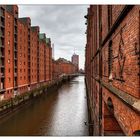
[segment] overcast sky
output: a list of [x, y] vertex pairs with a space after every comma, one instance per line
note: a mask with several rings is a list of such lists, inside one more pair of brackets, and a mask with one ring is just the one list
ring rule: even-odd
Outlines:
[[84, 15], [88, 14], [87, 13], [87, 9], [88, 5], [19, 5], [19, 16], [22, 17], [30, 17], [32, 26], [40, 26], [40, 32], [46, 33], [47, 37], [50, 37], [52, 42], [54, 45], [54, 58], [57, 59], [60, 57], [66, 58], [67, 60], [71, 60], [71, 57], [75, 49], [75, 53], [79, 55], [79, 66], [80, 68], [84, 68], [84, 64], [85, 58], [84, 59], [85, 53], [85, 45], [86, 37], [85, 33], [86, 29]]

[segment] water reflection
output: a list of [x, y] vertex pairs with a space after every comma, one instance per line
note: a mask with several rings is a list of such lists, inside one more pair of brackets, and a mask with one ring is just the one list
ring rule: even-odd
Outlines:
[[80, 76], [65, 84], [57, 90], [55, 90], [43, 96], [42, 97], [35, 100], [30, 104], [14, 114], [9, 118], [7, 120], [0, 124], [0, 135], [24, 135], [22, 136], [28, 135], [32, 135], [65, 136], [81, 136], [88, 135], [88, 130], [87, 126], [84, 125], [84, 121], [87, 121], [87, 107], [86, 100], [85, 96], [86, 96], [85, 90], [84, 77]]

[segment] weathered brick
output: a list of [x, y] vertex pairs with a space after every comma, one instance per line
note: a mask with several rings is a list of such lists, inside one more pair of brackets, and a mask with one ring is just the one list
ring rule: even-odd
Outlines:
[[[94, 127], [96, 128], [92, 134], [99, 135], [103, 135], [107, 133], [119, 135], [118, 134], [132, 135], [135, 131], [140, 129], [138, 124], [140, 120], [140, 115], [134, 110], [127, 103], [122, 101], [118, 96], [114, 96], [114, 93], [110, 92], [109, 89], [105, 89], [98, 81], [98, 80], [103, 82], [116, 88], [123, 92], [126, 96], [131, 95], [131, 98], [140, 99], [140, 78], [138, 75], [140, 71], [139, 62], [139, 52], [140, 22], [140, 6], [134, 6], [125, 17], [122, 17], [123, 19], [118, 26], [116, 26], [115, 30], [106, 41], [102, 47], [100, 44], [102, 43], [120, 15], [124, 11], [125, 5], [110, 5], [112, 6], [104, 5], [93, 5], [88, 8], [87, 23], [87, 42], [85, 55], [86, 57], [85, 66], [86, 76], [86, 80], [89, 98], [93, 97], [90, 99], [89, 106], [94, 108], [94, 113], [91, 109], [91, 115], [94, 120], [89, 120], [94, 122], [98, 126], [99, 117], [100, 118], [102, 114], [101, 127], [97, 126]], [[114, 110], [111, 119], [105, 117], [108, 115], [109, 110], [108, 106], [109, 106], [108, 100], [111, 98]], [[98, 46], [101, 48], [99, 53], [95, 56]], [[115, 133], [115, 128], [119, 129]], [[103, 113], [99, 113], [101, 109]], [[103, 94], [101, 99], [100, 94]], [[116, 121], [116, 127], [115, 125], [114, 121]], [[93, 14], [95, 16], [89, 16]], [[102, 61], [100, 58], [102, 55]], [[99, 103], [102, 102], [102, 105]]]

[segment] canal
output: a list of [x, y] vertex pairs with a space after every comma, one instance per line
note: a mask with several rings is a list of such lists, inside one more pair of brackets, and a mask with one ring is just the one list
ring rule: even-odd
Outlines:
[[64, 84], [59, 88], [48, 93], [46, 93], [39, 98], [35, 99], [29, 104], [25, 106], [18, 111], [1, 120], [0, 125], [0, 135], [3, 136], [88, 136], [88, 127], [83, 123], [88, 120], [88, 116], [86, 98], [86, 89], [84, 81], [84, 76], [79, 76], [68, 82]]

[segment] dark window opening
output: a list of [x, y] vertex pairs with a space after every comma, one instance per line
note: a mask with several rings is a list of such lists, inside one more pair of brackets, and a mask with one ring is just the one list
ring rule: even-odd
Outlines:
[[110, 112], [114, 114], [114, 108], [113, 103], [111, 98], [109, 97], [107, 101], [107, 105]]
[[140, 136], [140, 130], [136, 130], [133, 134], [133, 136]]

